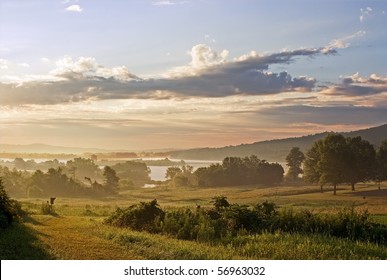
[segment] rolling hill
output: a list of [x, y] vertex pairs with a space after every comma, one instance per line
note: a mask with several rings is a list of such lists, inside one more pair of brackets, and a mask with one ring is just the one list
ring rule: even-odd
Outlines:
[[[234, 156], [241, 157], [248, 156], [253, 154], [257, 155], [260, 159], [264, 159], [271, 161], [284, 162], [287, 155], [292, 147], [298, 147], [304, 152], [317, 140], [324, 138], [329, 132], [324, 132], [322, 133], [292, 138], [280, 139], [257, 142], [250, 144], [243, 144], [235, 146], [230, 146], [218, 148], [199, 148], [172, 152], [171, 157], [178, 159], [209, 160], [221, 160], [228, 156]], [[376, 147], [385, 139], [387, 139], [387, 124], [362, 130], [340, 133], [347, 137], [361, 136], [362, 138], [367, 140]]]

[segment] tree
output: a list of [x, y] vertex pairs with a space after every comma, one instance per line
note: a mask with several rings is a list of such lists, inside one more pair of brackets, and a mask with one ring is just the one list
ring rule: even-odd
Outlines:
[[318, 183], [322, 186], [325, 184], [332, 184], [334, 189], [333, 193], [336, 195], [337, 185], [345, 182], [348, 170], [349, 152], [348, 146], [345, 137], [339, 134], [328, 134], [325, 138], [314, 143], [309, 151], [308, 149], [304, 172], [307, 180], [311, 182]]
[[202, 167], [197, 169], [194, 173], [197, 179], [199, 186], [230, 186], [252, 184], [276, 185], [282, 182], [284, 171], [281, 165], [277, 163], [270, 163], [265, 160], [260, 160], [254, 155], [244, 158], [234, 157], [228, 157], [223, 160], [222, 164], [212, 164], [208, 167]]
[[364, 182], [372, 179], [374, 172], [376, 168], [375, 164], [376, 154], [374, 147], [368, 141], [364, 140], [360, 137], [348, 137], [346, 140], [349, 150], [348, 163], [348, 167], [346, 175], [347, 182], [351, 184], [352, 191], [355, 191], [355, 184], [359, 182]]
[[105, 166], [104, 170], [103, 175], [105, 178], [105, 187], [107, 191], [111, 193], [115, 193], [117, 191], [120, 178], [116, 175], [116, 171], [110, 167], [109, 166]]
[[136, 186], [141, 186], [145, 184], [150, 182], [151, 180], [149, 176], [150, 172], [151, 172], [145, 162], [132, 161], [128, 161], [123, 163], [118, 163], [112, 166], [111, 166], [116, 172], [117, 176], [121, 179], [125, 179], [130, 181]]
[[174, 166], [172, 166], [167, 168], [165, 178], [170, 180], [174, 180], [172, 179], [178, 174], [182, 173], [182, 169], [181, 171], [180, 167]]
[[232, 185], [237, 185], [241, 184], [241, 185], [245, 184], [246, 174], [246, 167], [242, 159], [238, 157], [227, 157], [223, 159], [222, 165], [224, 172], [224, 174], [227, 184]]
[[323, 186], [320, 182], [321, 172], [319, 168], [320, 155], [320, 151], [322, 148], [323, 144], [323, 140], [319, 140], [315, 142], [314, 143], [310, 149], [306, 152], [306, 156], [304, 162], [304, 166], [303, 164], [304, 170], [303, 169], [304, 174], [303, 178], [306, 182], [313, 183], [320, 183], [320, 187], [322, 193], [323, 191]]
[[303, 173], [301, 166], [305, 158], [305, 156], [299, 147], [293, 147], [290, 151], [286, 158], [286, 164], [289, 168], [288, 172], [287, 173], [287, 177], [290, 181], [295, 182], [299, 177], [299, 175]]
[[84, 158], [74, 158], [73, 160], [67, 161], [66, 166], [66, 168], [62, 171], [64, 171], [71, 177], [81, 180], [85, 177], [95, 178], [101, 176], [101, 171], [98, 165], [95, 164], [93, 160]]
[[376, 166], [375, 179], [379, 184], [379, 190], [380, 188], [380, 182], [387, 180], [387, 139], [381, 143], [381, 144], [377, 152], [376, 157]]

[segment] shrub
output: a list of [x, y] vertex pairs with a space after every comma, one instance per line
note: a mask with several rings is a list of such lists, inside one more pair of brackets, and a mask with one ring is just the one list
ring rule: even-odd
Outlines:
[[254, 234], [266, 232], [276, 232], [304, 234], [317, 234], [383, 244], [387, 243], [387, 226], [371, 222], [367, 212], [357, 212], [353, 208], [334, 214], [315, 214], [308, 210], [294, 211], [290, 208], [278, 212], [275, 203], [265, 202], [257, 204], [253, 207], [245, 205], [230, 204], [225, 196], [219, 196], [212, 199], [214, 207], [209, 209], [198, 208], [194, 211], [187, 209], [177, 209], [166, 212], [160, 209], [156, 200], [149, 202], [142, 202], [123, 209], [118, 208], [115, 213], [107, 219], [105, 223], [121, 227], [129, 227], [136, 230], [143, 230], [151, 232], [160, 232], [180, 239], [195, 240], [205, 242], [214, 242], [218, 240], [227, 240], [242, 235]]
[[129, 227], [135, 230], [143, 230], [151, 232], [156, 232], [158, 228], [158, 224], [164, 219], [165, 213], [159, 206], [156, 199], [149, 202], [140, 202], [139, 204], [135, 204], [125, 209], [118, 208], [105, 222], [112, 225], [120, 227]]
[[9, 226], [13, 221], [17, 219], [17, 214], [14, 208], [14, 205], [8, 195], [4, 188], [2, 181], [0, 177], [0, 228], [5, 228]]
[[227, 201], [227, 197], [223, 196], [214, 196], [211, 201], [216, 210], [218, 211], [223, 208], [226, 208], [230, 206], [229, 202]]

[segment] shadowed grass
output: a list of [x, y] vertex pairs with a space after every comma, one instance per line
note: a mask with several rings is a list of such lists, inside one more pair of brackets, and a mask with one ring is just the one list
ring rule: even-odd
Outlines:
[[[4, 230], [2, 228], [0, 231], [0, 259], [5, 260], [24, 260], [47, 259], [55, 259], [55, 256], [51, 255], [47, 250], [46, 246], [39, 239], [39, 235], [43, 235], [43, 233], [40, 233], [30, 227], [26, 224], [14, 223], [12, 226]], [[40, 223], [33, 219], [29, 218], [28, 223], [38, 225]]]

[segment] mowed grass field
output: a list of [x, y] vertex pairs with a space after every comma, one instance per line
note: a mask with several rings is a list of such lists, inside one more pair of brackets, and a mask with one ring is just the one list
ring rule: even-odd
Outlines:
[[232, 240], [219, 242], [214, 244], [180, 240], [167, 236], [138, 232], [128, 229], [117, 228], [103, 224], [103, 220], [119, 207], [126, 207], [134, 203], [156, 199], [163, 209], [182, 207], [194, 208], [198, 205], [205, 207], [211, 205], [211, 198], [218, 195], [225, 195], [230, 203], [247, 204], [254, 204], [265, 201], [273, 202], [281, 208], [307, 209], [317, 213], [333, 213], [351, 207], [361, 210], [367, 209], [375, 222], [387, 224], [387, 186], [383, 185], [381, 191], [374, 185], [359, 184], [353, 193], [348, 186], [340, 189], [335, 197], [329, 189], [321, 194], [317, 186], [287, 186], [271, 187], [253, 186], [213, 188], [172, 188], [167, 186], [150, 189], [135, 189], [122, 192], [116, 197], [97, 199], [88, 199], [57, 197], [55, 204], [55, 215], [42, 215], [40, 208], [45, 199], [20, 199], [24, 209], [30, 213], [24, 222], [0, 232], [0, 259], [176, 259], [387, 259], [387, 247], [375, 244], [317, 235], [284, 234], [280, 233], [239, 236]]

